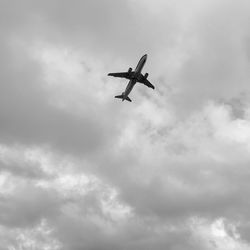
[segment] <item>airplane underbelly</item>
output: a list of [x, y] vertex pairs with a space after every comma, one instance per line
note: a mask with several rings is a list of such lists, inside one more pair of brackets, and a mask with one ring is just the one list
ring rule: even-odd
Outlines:
[[146, 61], [147, 60], [143, 60], [141, 59], [138, 64], [135, 71], [137, 72], [141, 72], [142, 68], [143, 68]]
[[125, 92], [126, 95], [130, 95], [129, 94], [132, 90], [135, 84], [135, 81], [133, 80], [131, 80], [128, 85]]

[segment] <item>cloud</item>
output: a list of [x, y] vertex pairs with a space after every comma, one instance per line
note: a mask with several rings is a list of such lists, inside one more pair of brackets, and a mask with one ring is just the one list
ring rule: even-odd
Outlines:
[[234, 225], [229, 223], [221, 218], [211, 223], [211, 222], [197, 218], [194, 218], [192, 222], [192, 228], [194, 239], [195, 241], [200, 243], [200, 247], [203, 249], [215, 249], [213, 248], [220, 249], [249, 249], [250, 247], [247, 243], [242, 240], [236, 229]]
[[[249, 3], [245, 1], [174, 1], [107, 1], [50, 1], [37, 2], [29, 1], [1, 3], [0, 14], [1, 37], [0, 42], [1, 62], [0, 91], [0, 220], [0, 245], [15, 249], [112, 249], [169, 249], [173, 250], [192, 249], [249, 249], [249, 205], [246, 199], [249, 195], [248, 172], [250, 143], [249, 97], [249, 44]], [[149, 53], [149, 58], [145, 70], [156, 87], [155, 92], [138, 85], [131, 94], [132, 104], [118, 102], [112, 97], [120, 93], [127, 82], [107, 78], [107, 72], [123, 70], [135, 65], [143, 53]]]
[[[48, 224], [45, 220], [42, 220], [41, 223], [34, 227], [30, 229], [18, 229], [10, 230], [7, 228], [3, 226], [2, 225], [0, 229], [1, 233], [0, 242], [1, 242], [1, 246], [6, 246], [10, 249], [34, 249], [45, 248], [50, 250], [51, 249], [61, 249], [61, 245], [58, 241], [53, 238], [53, 229], [50, 228]], [[1, 249], [7, 249], [5, 248], [0, 248]]]

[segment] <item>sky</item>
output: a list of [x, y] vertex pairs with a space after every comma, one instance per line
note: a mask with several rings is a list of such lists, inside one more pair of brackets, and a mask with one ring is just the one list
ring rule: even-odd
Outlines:
[[[0, 233], [0, 250], [162, 250], [250, 250], [250, 164], [250, 0], [81, 0], [36, 0], [0, 0]], [[149, 73], [148, 79], [155, 85], [155, 91], [137, 83], [130, 95], [133, 103], [123, 102], [113, 97], [124, 92], [127, 81], [106, 76], [110, 72], [127, 71], [129, 67], [135, 68], [139, 58], [148, 53], [148, 59], [142, 73]]]

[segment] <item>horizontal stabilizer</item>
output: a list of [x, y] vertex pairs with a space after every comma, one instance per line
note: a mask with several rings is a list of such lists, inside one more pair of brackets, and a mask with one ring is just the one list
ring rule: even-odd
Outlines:
[[119, 96], [115, 96], [115, 98], [123, 99], [123, 95], [117, 95]]
[[123, 94], [121, 95], [115, 96], [115, 98], [118, 98], [124, 100], [122, 101], [126, 100], [130, 102], [132, 102], [132, 100], [128, 97], [124, 98]]

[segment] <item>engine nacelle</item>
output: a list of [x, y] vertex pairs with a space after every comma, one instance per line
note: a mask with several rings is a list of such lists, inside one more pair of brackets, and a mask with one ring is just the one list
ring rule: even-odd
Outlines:
[[128, 71], [129, 75], [132, 71], [132, 68], [129, 68]]
[[148, 73], [145, 73], [144, 77], [145, 77], [146, 80], [148, 76]]

